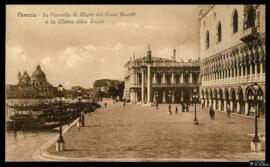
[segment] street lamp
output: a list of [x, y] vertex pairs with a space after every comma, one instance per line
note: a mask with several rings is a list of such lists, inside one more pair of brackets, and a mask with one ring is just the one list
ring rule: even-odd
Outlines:
[[193, 122], [194, 125], [198, 125], [199, 124], [197, 120], [196, 109], [196, 105], [197, 101], [199, 98], [198, 90], [195, 88], [193, 90], [193, 95], [192, 96], [195, 107], [195, 114]]
[[159, 95], [157, 90], [155, 93], [156, 101], [156, 103], [158, 103], [158, 99]]
[[[84, 114], [82, 110], [80, 113], [80, 118], [79, 122], [81, 123], [81, 127], [84, 127], [85, 123], [84, 125]], [[81, 103], [80, 103], [82, 98], [81, 91], [82, 90], [78, 89], [78, 96], [77, 97], [79, 101], [79, 107], [80, 105], [79, 109], [81, 109]]]
[[172, 93], [171, 90], [169, 90], [168, 95], [168, 96], [171, 102]]
[[155, 93], [156, 104], [156, 108], [158, 111], [158, 106], [159, 104], [158, 101], [159, 103], [158, 99], [159, 95], [157, 90]]
[[[61, 118], [62, 113], [60, 113], [58, 113], [60, 118], [59, 121], [60, 119], [59, 124], [59, 137], [56, 143], [56, 151], [64, 151], [65, 147], [64, 149], [64, 142], [62, 134], [62, 116]], [[63, 91], [63, 87], [60, 83], [58, 87], [58, 92], [57, 101], [59, 105], [59, 108], [61, 111], [62, 112], [62, 102], [64, 99]]]
[[258, 105], [258, 101], [263, 99], [261, 98], [263, 98], [261, 94], [259, 94], [259, 85], [255, 83], [255, 84], [251, 86], [251, 90], [249, 91], [248, 92], [247, 97], [250, 103], [254, 106], [255, 110], [254, 116], [255, 120], [255, 132], [253, 140], [251, 142], [251, 150], [254, 151], [261, 151], [261, 145], [258, 135], [258, 124], [257, 119], [258, 113], [257, 115]]

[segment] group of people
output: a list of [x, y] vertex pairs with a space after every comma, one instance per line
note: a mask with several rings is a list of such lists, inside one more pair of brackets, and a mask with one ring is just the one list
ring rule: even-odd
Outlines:
[[[172, 115], [171, 106], [169, 103], [169, 114]], [[178, 109], [176, 105], [175, 110], [175, 114], [178, 114]]]
[[[215, 120], [215, 109], [214, 111], [212, 104], [209, 109], [209, 113], [210, 117], [211, 120]], [[227, 106], [226, 112], [227, 114], [227, 118], [230, 118], [231, 112], [230, 106], [228, 104]]]
[[182, 103], [182, 112], [189, 112], [189, 105], [185, 104]]

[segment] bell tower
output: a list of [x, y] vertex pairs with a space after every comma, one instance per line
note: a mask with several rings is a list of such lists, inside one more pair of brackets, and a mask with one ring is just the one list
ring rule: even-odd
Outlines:
[[22, 79], [21, 74], [19, 71], [17, 76], [18, 82], [18, 84], [21, 84]]

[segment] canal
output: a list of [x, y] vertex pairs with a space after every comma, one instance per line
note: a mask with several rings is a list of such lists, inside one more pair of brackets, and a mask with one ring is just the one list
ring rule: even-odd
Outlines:
[[[45, 131], [27, 132], [17, 131], [15, 134], [12, 130], [12, 132], [7, 132], [6, 130], [5, 137], [5, 160], [8, 161], [33, 161], [32, 154], [47, 141], [51, 138], [56, 134], [58, 133], [58, 132], [57, 128], [49, 131]], [[45, 102], [51, 101], [53, 99], [6, 99], [6, 109], [5, 111], [6, 121], [9, 120], [9, 116], [10, 116], [7, 109], [7, 103], [8, 105], [19, 104], [29, 104]]]

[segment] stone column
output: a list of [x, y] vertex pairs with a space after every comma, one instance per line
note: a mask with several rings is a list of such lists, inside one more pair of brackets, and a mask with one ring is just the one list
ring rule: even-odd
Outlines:
[[171, 83], [174, 84], [175, 82], [174, 73], [172, 71], [171, 79]]
[[137, 85], [137, 73], [135, 73], [135, 77], [134, 75], [135, 80], [134, 84]]
[[190, 83], [192, 83], [192, 72], [190, 72], [190, 77], [189, 80], [190, 78]]
[[185, 83], [183, 81], [183, 77], [184, 73], [181, 73], [180, 82], [181, 83]]
[[212, 103], [212, 99], [210, 97], [209, 99], [209, 107], [211, 107]]
[[155, 93], [153, 97], [153, 102], [156, 103], [156, 98]]
[[149, 63], [147, 66], [147, 103], [151, 103], [151, 68], [150, 70], [151, 66]]
[[237, 113], [238, 113], [242, 112], [240, 110], [240, 103], [241, 102], [237, 101]]
[[162, 84], [165, 84], [166, 83], [165, 74], [166, 73], [163, 73], [162, 78]]
[[223, 111], [225, 111], [226, 113], [227, 109], [227, 100], [224, 100], [224, 106]]
[[142, 67], [141, 71], [142, 75], [141, 74], [142, 77], [141, 82], [142, 80], [141, 87], [141, 102], [144, 103], [145, 101], [144, 94], [145, 96], [145, 77], [144, 70]]
[[175, 93], [173, 89], [172, 91], [172, 103], [176, 102], [175, 101]]
[[221, 110], [221, 100], [218, 100], [218, 110], [222, 111]]
[[133, 83], [135, 86], [136, 82], [136, 73], [133, 73]]
[[[248, 64], [246, 64], [245, 69], [246, 67], [245, 72], [245, 77], [246, 75], [245, 79], [248, 75], [247, 71], [248, 67], [247, 68]], [[247, 82], [247, 80], [244, 81]]]
[[254, 72], [255, 77], [255, 81], [257, 81], [257, 63], [255, 63], [255, 74]]
[[248, 115], [249, 113], [248, 108], [249, 110], [249, 105], [247, 101], [245, 101], [245, 115]]
[[216, 100], [214, 98], [213, 103], [213, 109], [216, 110]]
[[156, 84], [156, 73], [153, 73], [153, 84]]
[[183, 89], [181, 89], [181, 102], [183, 102]]
[[230, 109], [232, 113], [233, 111], [233, 102], [234, 101], [230, 100]]
[[244, 74], [244, 66], [241, 64], [240, 68], [241, 66], [241, 84], [243, 82]]
[[135, 89], [135, 105], [138, 101], [138, 98], [137, 95], [138, 97], [137, 92]]
[[166, 96], [165, 98], [166, 94], [164, 89], [163, 91], [163, 95], [162, 100], [163, 103], [166, 103]]
[[201, 108], [203, 108], [204, 99], [201, 99]]
[[263, 62], [261, 60], [260, 65], [260, 81], [264, 80], [263, 79]]

